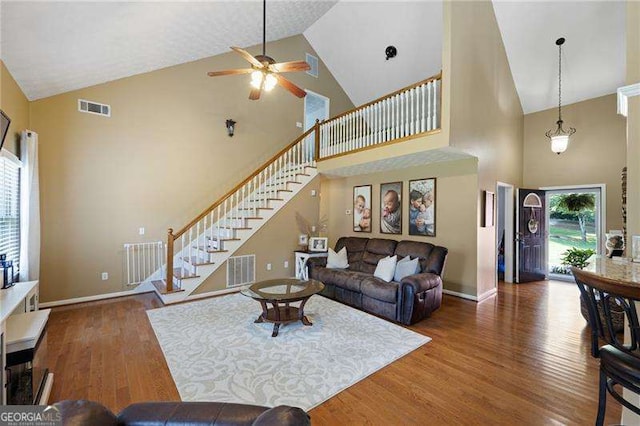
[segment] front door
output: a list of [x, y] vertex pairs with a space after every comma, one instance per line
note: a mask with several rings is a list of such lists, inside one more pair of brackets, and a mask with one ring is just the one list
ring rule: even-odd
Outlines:
[[545, 191], [539, 190], [517, 188], [516, 227], [517, 231], [516, 238], [516, 282], [520, 283], [543, 280], [546, 278], [546, 265], [545, 242], [546, 235], [545, 212]]

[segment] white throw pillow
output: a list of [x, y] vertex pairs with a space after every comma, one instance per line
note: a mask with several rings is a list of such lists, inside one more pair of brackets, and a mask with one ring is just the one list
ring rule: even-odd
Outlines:
[[409, 255], [397, 262], [395, 271], [394, 276], [394, 281], [399, 282], [405, 277], [411, 275], [415, 274], [419, 272], [419, 258], [416, 257], [415, 259], [411, 260]]
[[384, 258], [379, 260], [375, 271], [374, 276], [387, 282], [392, 281], [396, 267], [397, 260], [397, 256], [395, 254], [392, 258], [388, 256]]
[[340, 251], [336, 253], [333, 249], [329, 248], [328, 251], [327, 268], [334, 269], [345, 269], [349, 267], [348, 261], [348, 257], [346, 247], [343, 247]]

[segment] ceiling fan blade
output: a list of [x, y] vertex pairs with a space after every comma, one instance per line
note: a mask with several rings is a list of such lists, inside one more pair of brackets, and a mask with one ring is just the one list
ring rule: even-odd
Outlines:
[[304, 98], [306, 96], [306, 92], [284, 77], [278, 74], [272, 74], [277, 80], [280, 85], [290, 92], [296, 96], [300, 98]]
[[228, 70], [216, 71], [208, 72], [208, 76], [212, 77], [219, 76], [231, 75], [246, 74], [250, 73], [256, 70], [252, 69], [230, 69], [232, 70]]
[[251, 63], [255, 67], [260, 69], [264, 67], [264, 65], [254, 57], [245, 50], [238, 47], [231, 47], [232, 51], [233, 50], [239, 54], [246, 60]]
[[288, 62], [278, 63], [270, 65], [270, 69], [274, 72], [288, 72], [305, 71], [310, 70], [310, 66], [307, 62], [303, 61], [292, 61]]
[[261, 89], [258, 89], [252, 88], [250, 92], [249, 99], [252, 100], [258, 100], [260, 97], [261, 93]]

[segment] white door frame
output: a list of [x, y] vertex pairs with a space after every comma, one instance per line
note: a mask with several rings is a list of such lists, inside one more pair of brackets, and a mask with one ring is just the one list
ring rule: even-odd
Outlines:
[[[595, 227], [598, 235], [597, 254], [600, 255], [606, 253], [606, 238], [605, 234], [606, 230], [606, 184], [584, 184], [582, 185], [573, 185], [545, 187], [539, 189], [547, 191], [545, 195], [546, 200], [545, 211], [545, 217], [547, 234], [545, 238], [546, 264], [547, 276], [551, 276], [548, 269], [549, 239], [549, 224], [550, 218], [549, 207], [549, 193], [555, 191], [583, 190], [592, 189], [600, 189], [600, 197], [596, 197], [596, 211], [600, 210], [600, 215], [597, 215]], [[553, 279], [561, 279], [564, 278], [554, 274]], [[573, 281], [571, 276], [568, 280]]]
[[[515, 229], [515, 191], [514, 185], [498, 181], [496, 184], [496, 193], [499, 198], [500, 194], [499, 188], [505, 188], [505, 200], [503, 213], [505, 221], [505, 227], [504, 231], [505, 235], [505, 248], [504, 252], [505, 266], [504, 280], [508, 283], [513, 283], [515, 277], [514, 268]], [[498, 226], [496, 226], [496, 241], [499, 241]], [[495, 264], [496, 278], [496, 284], [497, 282], [497, 266]]]
[[[325, 101], [325, 116], [330, 119], [330, 98], [307, 89], [304, 91], [309, 95], [315, 96], [321, 98]], [[307, 99], [305, 95], [305, 100], [303, 103], [303, 130], [306, 131], [316, 123], [306, 123], [307, 115]]]

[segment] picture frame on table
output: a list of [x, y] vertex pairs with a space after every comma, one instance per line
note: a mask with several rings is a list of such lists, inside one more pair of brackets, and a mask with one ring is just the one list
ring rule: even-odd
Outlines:
[[324, 237], [311, 237], [310, 239], [309, 237], [309, 242], [308, 251], [311, 252], [326, 252], [328, 249], [328, 238]]
[[353, 186], [353, 232], [361, 232], [372, 233], [371, 215], [372, 185]]
[[402, 234], [402, 182], [392, 182], [390, 183], [384, 183], [380, 185], [380, 232], [384, 234]]
[[436, 233], [437, 182], [435, 177], [429, 178], [409, 180], [409, 198], [408, 202], [409, 214], [409, 235], [435, 237]]

